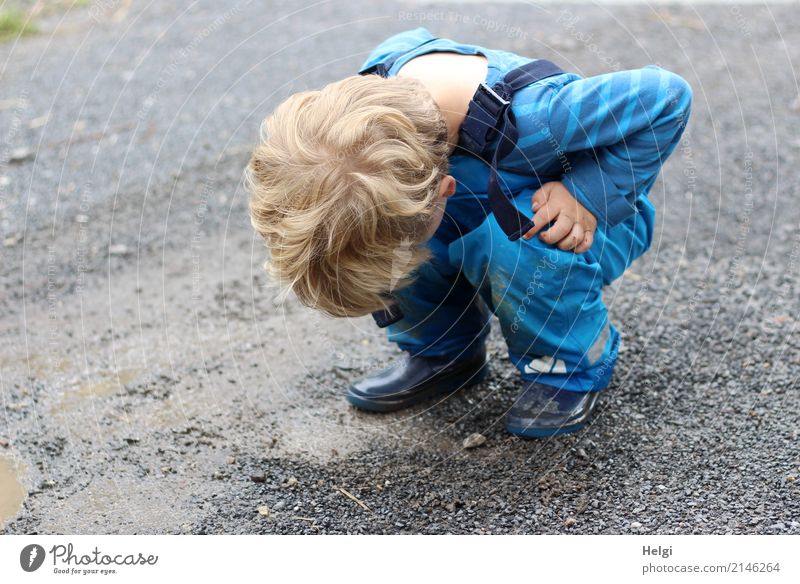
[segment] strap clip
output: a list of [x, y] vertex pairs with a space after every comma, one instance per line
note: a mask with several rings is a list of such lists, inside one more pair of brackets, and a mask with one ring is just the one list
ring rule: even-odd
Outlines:
[[491, 87], [482, 81], [478, 87], [469, 105], [465, 119], [461, 126], [459, 133], [459, 146], [477, 155], [481, 155], [488, 144], [493, 138], [498, 130], [505, 111], [510, 105], [510, 100], [503, 97]]

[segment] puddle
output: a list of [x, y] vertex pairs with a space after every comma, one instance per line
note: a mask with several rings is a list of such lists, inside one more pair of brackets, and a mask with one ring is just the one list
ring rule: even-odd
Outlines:
[[99, 380], [82, 383], [73, 388], [66, 389], [60, 402], [52, 408], [51, 413], [61, 412], [78, 407], [84, 402], [92, 399], [111, 395], [138, 378], [142, 375], [142, 370], [137, 368], [116, 370], [103, 373]]
[[15, 460], [8, 458], [0, 457], [0, 528], [2, 528], [8, 520], [12, 519], [18, 513], [27, 494], [21, 483], [20, 476], [23, 470], [22, 465], [18, 464]]

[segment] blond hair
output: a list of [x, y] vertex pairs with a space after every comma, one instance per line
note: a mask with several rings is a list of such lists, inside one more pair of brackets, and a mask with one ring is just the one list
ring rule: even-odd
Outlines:
[[298, 93], [285, 100], [261, 126], [261, 144], [255, 148], [244, 177], [250, 196], [251, 224], [265, 239], [271, 255], [265, 266], [273, 277], [288, 290], [293, 291], [302, 303], [335, 316], [359, 316], [388, 306], [388, 293], [413, 282], [413, 271], [431, 256], [423, 242], [434, 210], [441, 178], [447, 174], [449, 148], [446, 123], [435, 101], [422, 84], [413, 79], [371, 75], [348, 77], [318, 90]]

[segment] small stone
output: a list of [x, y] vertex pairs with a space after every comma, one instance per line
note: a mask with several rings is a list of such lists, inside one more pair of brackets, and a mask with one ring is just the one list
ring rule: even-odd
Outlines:
[[123, 244], [116, 244], [109, 247], [109, 254], [113, 256], [123, 256], [128, 254], [129, 250], [127, 246]]
[[266, 482], [266, 475], [262, 470], [251, 475], [250, 478], [253, 482], [259, 483], [263, 483]]
[[564, 522], [564, 526], [567, 527], [571, 527], [575, 525], [576, 525], [577, 521], [575, 518], [570, 516]]
[[270, 508], [266, 505], [262, 505], [257, 508], [259, 515], [266, 517], [270, 517]]
[[9, 443], [8, 439], [0, 438], [0, 447], [8, 447]]
[[795, 111], [796, 112], [800, 112], [800, 95], [798, 95], [792, 102], [790, 105], [791, 110]]
[[236, 462], [236, 457], [231, 455], [227, 457], [227, 463], [230, 464], [235, 464]]
[[446, 510], [451, 513], [455, 512], [455, 509], [456, 507], [454, 502], [450, 502], [445, 505]]
[[486, 443], [486, 437], [479, 433], [473, 433], [466, 438], [463, 442], [463, 448], [467, 449], [471, 449], [479, 447]]
[[35, 157], [34, 153], [31, 149], [24, 147], [14, 149], [10, 154], [9, 159], [9, 163], [21, 163], [26, 161], [31, 160]]
[[75, 216], [75, 221], [79, 223], [87, 223], [90, 219], [88, 215], [83, 214], [79, 214]]
[[635, 521], [631, 523], [630, 526], [633, 529], [640, 529], [642, 526], [643, 525], [639, 522]]
[[589, 457], [585, 450], [582, 448], [578, 448], [576, 451], [576, 455], [580, 458], [586, 461]]
[[29, 121], [28, 126], [31, 129], [35, 129], [40, 127], [46, 124], [49, 118], [48, 114], [41, 116], [37, 117]]
[[299, 480], [294, 477], [290, 477], [285, 483], [285, 487], [289, 488], [293, 488], [299, 484]]
[[4, 247], [12, 247], [18, 244], [22, 239], [21, 235], [16, 234], [6, 237], [3, 241]]
[[273, 508], [275, 511], [279, 511], [285, 508], [286, 504], [284, 501], [278, 501], [273, 507]]

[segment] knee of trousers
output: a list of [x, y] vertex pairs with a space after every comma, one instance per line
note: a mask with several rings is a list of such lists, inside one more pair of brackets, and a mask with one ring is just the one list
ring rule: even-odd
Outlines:
[[634, 203], [638, 212], [613, 227], [606, 229], [599, 227], [596, 232], [592, 247], [584, 255], [587, 262], [600, 264], [604, 284], [608, 284], [619, 278], [632, 263], [648, 250], [652, 242], [655, 224], [655, 208], [648, 196], [648, 191], [644, 191]]

